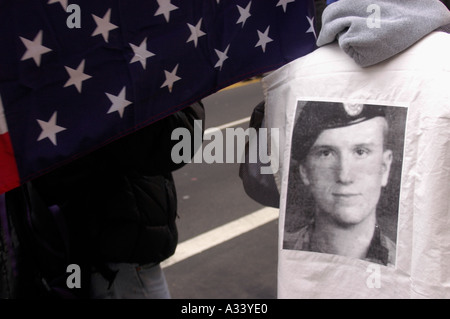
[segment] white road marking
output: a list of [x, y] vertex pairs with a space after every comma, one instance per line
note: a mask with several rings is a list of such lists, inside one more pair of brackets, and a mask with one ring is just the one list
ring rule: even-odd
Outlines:
[[193, 238], [187, 240], [179, 244], [174, 255], [168, 259], [161, 263], [161, 267], [165, 268], [175, 264], [209, 249], [225, 242], [277, 219], [279, 215], [279, 210], [271, 207], [265, 207], [248, 215], [199, 235]]
[[247, 117], [242, 119], [227, 123], [217, 127], [212, 127], [205, 130], [204, 135], [208, 135], [213, 133], [214, 132], [219, 131], [223, 129], [239, 125], [250, 121], [250, 117]]

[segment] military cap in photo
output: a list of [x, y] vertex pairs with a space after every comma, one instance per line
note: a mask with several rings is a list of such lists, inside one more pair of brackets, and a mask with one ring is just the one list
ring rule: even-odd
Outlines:
[[354, 125], [371, 119], [377, 117], [385, 117], [385, 112], [386, 106], [379, 105], [359, 104], [332, 102], [322, 102], [310, 101], [305, 104], [294, 126], [292, 142], [292, 158], [296, 160], [301, 161], [305, 158], [314, 143], [323, 130], [330, 129]]

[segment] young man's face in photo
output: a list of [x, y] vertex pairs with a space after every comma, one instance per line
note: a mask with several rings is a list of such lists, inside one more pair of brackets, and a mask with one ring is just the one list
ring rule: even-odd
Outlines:
[[323, 130], [311, 148], [304, 162], [300, 166], [300, 173], [303, 183], [309, 187], [316, 202], [318, 213], [325, 214], [330, 221], [343, 226], [347, 226], [357, 224], [375, 213], [382, 187], [387, 185], [392, 157], [392, 151], [384, 149], [384, 140], [388, 122], [382, 117], [375, 118], [356, 124], [344, 127]]

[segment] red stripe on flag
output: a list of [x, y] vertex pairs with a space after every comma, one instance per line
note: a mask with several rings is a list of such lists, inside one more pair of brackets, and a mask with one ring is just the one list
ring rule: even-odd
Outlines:
[[18, 171], [10, 138], [8, 133], [0, 134], [0, 194], [4, 193], [16, 187], [20, 186], [20, 181]]

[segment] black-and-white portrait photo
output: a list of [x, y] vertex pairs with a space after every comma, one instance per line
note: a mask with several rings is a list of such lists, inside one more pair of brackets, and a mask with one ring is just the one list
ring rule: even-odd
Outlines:
[[402, 164], [407, 108], [381, 105], [332, 102], [298, 101], [296, 116], [292, 137], [283, 244], [283, 249], [309, 251], [343, 256], [365, 260], [383, 265], [395, 266], [398, 214], [400, 195]]

